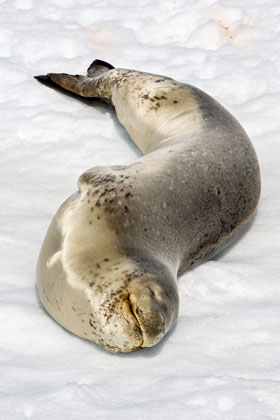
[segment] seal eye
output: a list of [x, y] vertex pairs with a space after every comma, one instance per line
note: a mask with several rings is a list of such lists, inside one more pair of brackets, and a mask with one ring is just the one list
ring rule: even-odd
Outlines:
[[155, 295], [155, 293], [149, 286], [148, 289], [149, 290], [152, 297], [156, 296]]

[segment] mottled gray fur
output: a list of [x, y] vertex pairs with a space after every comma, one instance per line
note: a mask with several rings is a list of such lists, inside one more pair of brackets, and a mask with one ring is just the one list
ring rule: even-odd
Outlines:
[[[42, 82], [56, 83], [62, 87], [82, 96], [102, 98], [113, 103], [120, 120], [138, 146], [147, 154], [129, 166], [93, 168], [84, 173], [79, 180], [80, 193], [75, 197], [73, 209], [78, 202], [88, 215], [80, 228], [85, 229], [103, 219], [114, 237], [119, 250], [132, 265], [132, 269], [120, 271], [121, 279], [109, 282], [103, 272], [100, 260], [95, 271], [85, 280], [88, 290], [94, 290], [94, 296], [106, 296], [94, 314], [89, 311], [93, 336], [78, 331], [63, 319], [42, 299], [47, 309], [62, 325], [76, 333], [100, 344], [111, 351], [128, 351], [155, 344], [174, 324], [178, 311], [178, 298], [176, 282], [176, 275], [201, 259], [223, 249], [239, 233], [252, 217], [260, 195], [260, 176], [257, 158], [248, 136], [234, 117], [212, 98], [197, 88], [165, 77], [127, 70], [108, 68], [99, 62], [89, 68], [88, 76], [57, 74], [49, 74]], [[111, 318], [123, 311], [125, 301], [134, 319], [135, 344], [128, 343], [132, 337], [120, 345]], [[47, 258], [57, 250], [52, 250], [48, 241], [48, 252], [44, 254], [44, 245], [39, 264], [39, 282], [48, 284], [49, 279], [45, 266]], [[110, 252], [104, 251], [102, 264], [106, 266], [107, 274], [119, 269], [110, 260]], [[102, 326], [110, 329], [110, 339], [104, 337]], [[94, 324], [100, 315], [104, 319], [97, 328]], [[149, 293], [149, 303], [141, 300], [145, 293]], [[145, 285], [145, 291], [138, 292], [140, 285]], [[139, 345], [139, 334], [144, 337]], [[63, 236], [61, 232], [49, 235]]]

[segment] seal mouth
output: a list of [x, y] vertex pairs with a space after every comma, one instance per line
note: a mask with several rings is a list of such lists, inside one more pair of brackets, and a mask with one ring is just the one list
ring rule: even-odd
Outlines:
[[[128, 294], [127, 301], [130, 311], [135, 320], [136, 323], [140, 329], [141, 330], [140, 324], [137, 317], [135, 313], [135, 309], [134, 306], [135, 306], [131, 298], [131, 294]], [[142, 331], [141, 332], [142, 334]]]
[[123, 301], [122, 306], [122, 310], [124, 318], [131, 326], [132, 324], [132, 333], [140, 339], [141, 337], [141, 343], [138, 345], [130, 349], [129, 351], [134, 351], [139, 349], [142, 348], [144, 340], [143, 335], [143, 333], [139, 322], [137, 317], [135, 313], [134, 305], [131, 299], [131, 295], [129, 294], [128, 294]]

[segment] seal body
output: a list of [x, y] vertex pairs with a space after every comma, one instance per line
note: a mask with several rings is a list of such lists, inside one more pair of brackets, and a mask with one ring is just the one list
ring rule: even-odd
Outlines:
[[177, 274], [203, 258], [214, 254], [223, 248], [240, 233], [253, 214], [260, 196], [260, 176], [257, 158], [248, 136], [233, 116], [212, 98], [197, 88], [166, 77], [131, 70], [117, 69], [97, 59], [89, 68], [87, 76], [56, 74], [36, 77], [48, 85], [56, 84], [83, 97], [99, 97], [114, 104], [119, 121], [145, 155], [129, 166], [99, 167], [90, 169], [79, 177], [79, 190], [62, 205], [53, 219], [42, 247], [37, 266], [38, 288], [41, 299], [48, 312], [62, 325], [74, 333], [97, 343], [112, 352], [126, 352], [156, 344], [173, 325], [178, 315]]

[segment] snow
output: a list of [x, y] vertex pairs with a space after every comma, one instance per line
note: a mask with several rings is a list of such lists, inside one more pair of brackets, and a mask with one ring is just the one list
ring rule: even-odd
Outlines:
[[[1, 251], [0, 314], [0, 419], [54, 419], [122, 419], [263, 420], [280, 419], [280, 297], [279, 254], [280, 248], [280, 167], [279, 163], [280, 101], [280, 7], [277, 0], [143, 0], [133, 3], [128, 0], [104, 0], [100, 2], [89, 0], [0, 0], [0, 23], [1, 207], [0, 241]], [[42, 308], [36, 290], [35, 267], [40, 247], [50, 220], [61, 203], [75, 191], [78, 176], [88, 168], [99, 165], [125, 164], [136, 160], [140, 153], [130, 140], [111, 110], [98, 106], [92, 107], [40, 85], [32, 76], [49, 72], [83, 73], [94, 58], [106, 60], [116, 66], [163, 74], [201, 88], [216, 98], [238, 118], [250, 136], [259, 158], [262, 176], [262, 196], [254, 222], [245, 236], [223, 254], [184, 273], [179, 279], [180, 315], [176, 325], [163, 341], [155, 347], [124, 355], [112, 355], [94, 344], [70, 334], [53, 321]]]

